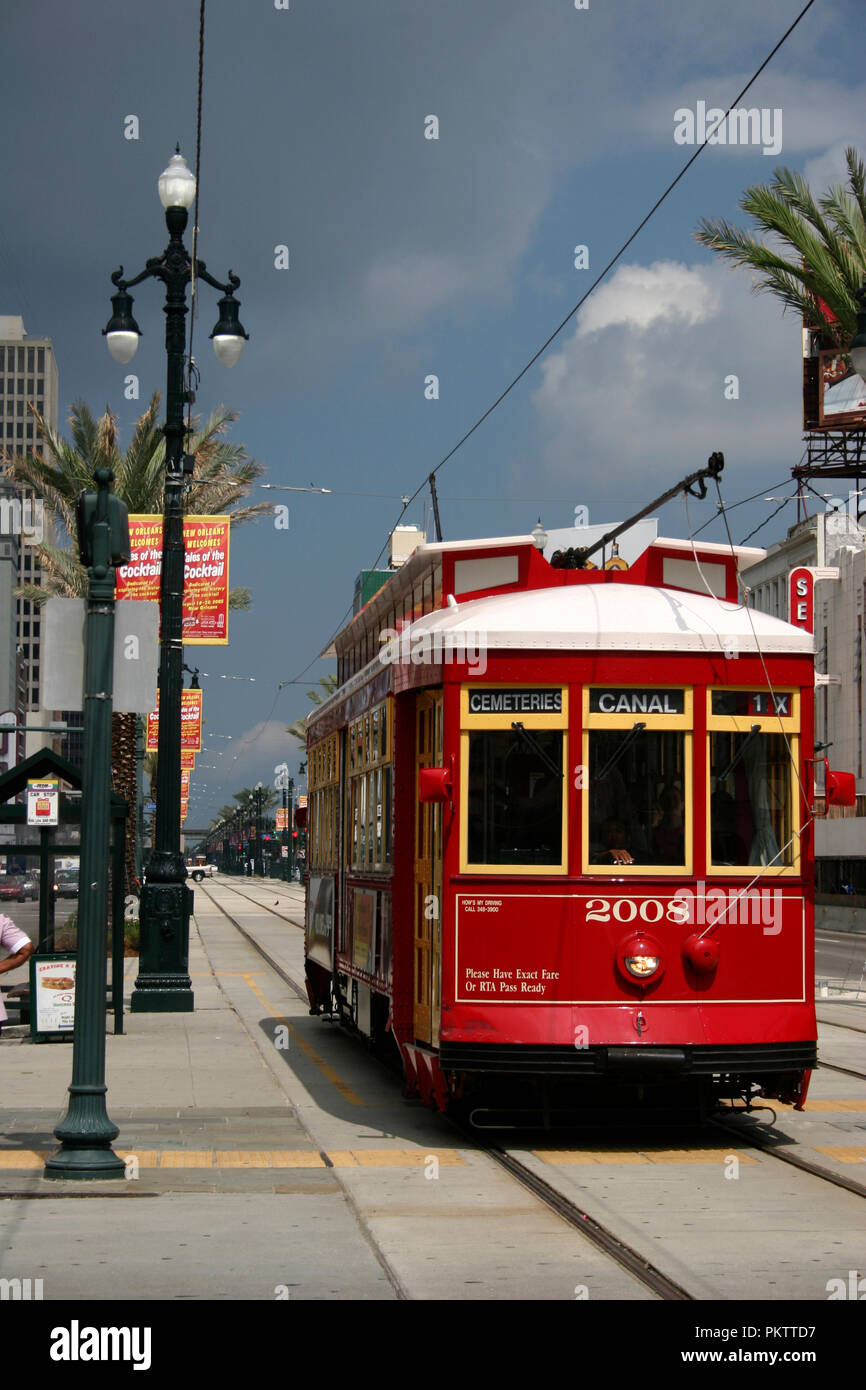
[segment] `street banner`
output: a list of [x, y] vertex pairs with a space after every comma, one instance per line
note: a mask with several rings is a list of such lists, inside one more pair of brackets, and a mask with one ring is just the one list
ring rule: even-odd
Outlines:
[[288, 809], [278, 808], [276, 811], [276, 823], [275, 827], [278, 832], [288, 829]]
[[[202, 689], [184, 689], [182, 693], [181, 712], [181, 751], [192, 754], [201, 750], [202, 702]], [[157, 691], [157, 709], [148, 714], [146, 751], [158, 751], [159, 709], [159, 691]]]
[[59, 792], [58, 778], [41, 780], [27, 780], [27, 822], [29, 826], [37, 825], [58, 826]]
[[181, 769], [190, 771], [194, 770], [195, 762], [195, 752], [191, 750], [186, 750], [182, 749], [181, 754]]
[[181, 795], [188, 798], [189, 794], [190, 778], [190, 771], [182, 768], [181, 773]]
[[[182, 622], [183, 642], [192, 645], [227, 645], [228, 636], [229, 516], [185, 516], [183, 522], [185, 565]], [[117, 569], [116, 599], [149, 599], [158, 601], [160, 596], [163, 520], [158, 514], [129, 516], [131, 558], [128, 564]]]

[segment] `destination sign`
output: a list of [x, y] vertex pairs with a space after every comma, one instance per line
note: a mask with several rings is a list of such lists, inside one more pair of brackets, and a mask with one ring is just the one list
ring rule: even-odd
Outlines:
[[606, 689], [596, 688], [590, 690], [590, 712], [608, 714], [684, 714], [684, 691], [680, 689]]
[[562, 689], [533, 689], [529, 688], [509, 689], [497, 689], [472, 690], [469, 694], [469, 710], [470, 714], [495, 713], [509, 714], [548, 713], [562, 713]]
[[776, 716], [789, 717], [792, 713], [792, 695], [786, 692], [780, 693], [766, 691], [743, 691], [715, 690], [712, 694], [712, 714], [717, 715], [740, 716]]

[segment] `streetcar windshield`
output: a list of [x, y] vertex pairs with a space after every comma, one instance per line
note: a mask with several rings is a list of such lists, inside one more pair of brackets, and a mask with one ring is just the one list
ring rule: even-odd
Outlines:
[[793, 862], [790, 783], [790, 759], [783, 735], [776, 733], [712, 732], [710, 746], [711, 795], [710, 802], [711, 850], [713, 865], [790, 866]]
[[686, 805], [685, 800], [684, 735], [679, 731], [650, 730], [638, 723], [632, 730], [591, 730], [589, 742], [589, 863], [607, 865], [618, 862], [652, 865], [684, 866], [686, 859]]
[[497, 864], [560, 865], [562, 861], [564, 787], [563, 766], [563, 732], [534, 729], [528, 739], [523, 729], [473, 731], [469, 736], [468, 815], [468, 860], [474, 864]]

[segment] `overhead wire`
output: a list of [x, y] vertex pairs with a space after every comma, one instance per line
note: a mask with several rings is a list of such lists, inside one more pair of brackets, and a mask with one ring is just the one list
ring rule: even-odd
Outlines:
[[[403, 508], [394, 525], [399, 525], [408, 508], [435, 476], [506, 398], [562, 331], [619, 260], [704, 150], [707, 142], [698, 145], [693, 153], [629, 236], [607, 263], [575, 305], [500, 394], [432, 470], [428, 471]], [[732, 100], [716, 128], [720, 127], [752, 86], [808, 12], [816, 0], [809, 0], [743, 88]], [[387, 538], [371, 567], [375, 569], [388, 544]]]
[[[727, 520], [727, 509], [724, 502], [718, 477], [714, 481], [717, 489], [718, 503], [716, 515], [722, 516], [735, 569], [737, 584], [748, 620], [756, 650], [761, 663], [765, 682], [772, 702], [772, 706], [801, 795], [804, 812], [803, 824], [793, 832], [775, 854], [734, 897], [728, 904], [700, 934], [699, 940], [711, 931], [734, 911], [741, 900], [768, 872], [776, 862], [782, 858], [792, 844], [802, 836], [814, 820], [814, 814], [809, 804], [798, 766], [784, 724], [784, 716], [769, 673], [753, 620], [751, 608], [747, 601], [748, 591], [739, 572], [736, 550]], [[689, 522], [690, 539], [695, 560], [701, 571], [694, 545], [694, 536]], [[688, 523], [688, 502], [686, 497], [686, 514]], [[702, 573], [703, 582], [709, 590], [706, 580]], [[784, 865], [780, 863], [779, 868], [784, 869]]]
[[[389, 536], [405, 515], [414, 500], [429, 486], [430, 482], [508, 396], [559, 335], [624, 254], [706, 148], [705, 142], [700, 144], [617, 251], [610, 259], [578, 301], [500, 394], [432, 470], [428, 470], [422, 482], [408, 498], [389, 532]], [[754, 84], [814, 4], [816, 0], [808, 0], [804, 6], [739, 93], [732, 100], [718, 126], [722, 123]], [[271, 710], [260, 731], [249, 743], [255, 742], [267, 723], [284, 686], [297, 683], [318, 660], [318, 656], [313, 658], [293, 680], [279, 683]], [[203, 46], [205, 0], [201, 0], [200, 35], [199, 116], [201, 103], [201, 57]], [[350, 606], [325, 646], [325, 651], [341, 630], [346, 618], [353, 612]], [[375, 569], [389, 544], [387, 538], [370, 568]], [[197, 182], [196, 211], [198, 203], [198, 186]]]

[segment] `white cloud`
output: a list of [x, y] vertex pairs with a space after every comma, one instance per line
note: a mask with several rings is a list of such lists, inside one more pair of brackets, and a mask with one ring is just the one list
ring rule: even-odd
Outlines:
[[[561, 486], [565, 482], [588, 497], [636, 484], [643, 499], [704, 464], [711, 451], [725, 452], [728, 477], [748, 468], [761, 470], [756, 487], [770, 480], [767, 473], [795, 464], [800, 452], [800, 338], [798, 322], [769, 296], [750, 294], [749, 276], [716, 263], [693, 267], [663, 262], [622, 267], [580, 316], [574, 333], [542, 365], [542, 383], [533, 396], [542, 442], [538, 469], [545, 485]], [[739, 399], [725, 399], [726, 377], [737, 376]]]
[[712, 317], [718, 309], [719, 293], [701, 269], [688, 267], [679, 262], [656, 262], [649, 266], [624, 265], [595, 292], [578, 316], [577, 337], [584, 337], [616, 325], [625, 325], [642, 331], [659, 324], [699, 324]]

